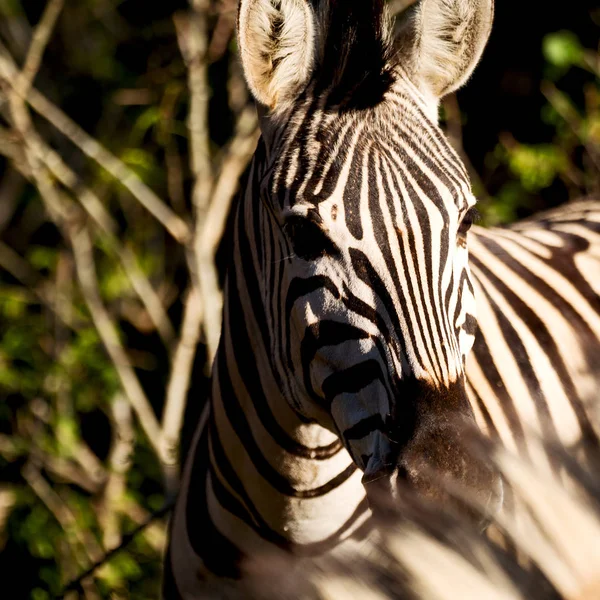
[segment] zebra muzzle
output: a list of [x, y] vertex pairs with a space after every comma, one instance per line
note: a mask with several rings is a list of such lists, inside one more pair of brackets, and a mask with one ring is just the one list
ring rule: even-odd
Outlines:
[[457, 424], [431, 421], [425, 426], [418, 429], [407, 443], [403, 445], [397, 455], [386, 457], [371, 457], [366, 467], [362, 481], [365, 487], [371, 508], [376, 516], [402, 515], [411, 511], [411, 506], [426, 506], [435, 513], [442, 512], [465, 516], [479, 528], [484, 529], [489, 523], [494, 514], [501, 508], [503, 499], [503, 486], [501, 477], [496, 468], [483, 458], [478, 444], [469, 442], [474, 439], [473, 429], [464, 425], [464, 419], [459, 419]]

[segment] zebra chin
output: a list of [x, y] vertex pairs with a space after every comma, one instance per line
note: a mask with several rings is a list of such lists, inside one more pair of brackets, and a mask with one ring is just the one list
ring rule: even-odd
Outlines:
[[[502, 508], [504, 496], [502, 478], [496, 467], [482, 457], [489, 457], [489, 452], [483, 451], [489, 443], [477, 427], [469, 406], [461, 401], [463, 386], [458, 384], [453, 390], [435, 394], [427, 393], [420, 398], [419, 405], [428, 407], [414, 418], [409, 432], [402, 432], [402, 427], [393, 428], [375, 437], [390, 437], [400, 441], [387, 444], [381, 440], [374, 442], [374, 452], [363, 459], [363, 482], [371, 509], [376, 519], [393, 515], [397, 517], [409, 516], [413, 507], [421, 511], [425, 508], [436, 514], [441, 512], [465, 517], [481, 530], [486, 529], [495, 514]], [[450, 410], [439, 411], [439, 407], [450, 404]]]

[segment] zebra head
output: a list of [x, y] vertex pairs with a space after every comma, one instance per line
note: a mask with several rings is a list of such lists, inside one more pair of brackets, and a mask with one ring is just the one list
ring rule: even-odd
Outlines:
[[497, 507], [502, 483], [492, 469], [476, 462], [460, 443], [461, 424], [475, 422], [465, 389], [464, 367], [476, 330], [475, 303], [468, 265], [467, 232], [472, 222], [474, 200], [465, 168], [437, 125], [438, 99], [460, 86], [470, 75], [480, 57], [491, 28], [493, 0], [420, 0], [393, 27], [383, 0], [241, 0], [238, 18], [239, 45], [246, 78], [258, 103], [263, 136], [252, 170], [249, 196], [253, 204], [244, 209], [253, 225], [248, 234], [258, 247], [254, 259], [270, 343], [271, 367], [282, 393], [302, 416], [337, 433], [363, 474], [368, 492], [375, 480], [394, 490], [397, 476], [425, 495], [444, 499], [446, 492], [436, 481], [450, 477], [468, 486], [482, 501]]

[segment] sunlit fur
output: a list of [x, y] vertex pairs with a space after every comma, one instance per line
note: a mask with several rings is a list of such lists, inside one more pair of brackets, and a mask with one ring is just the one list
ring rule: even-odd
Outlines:
[[[210, 402], [199, 425], [183, 475], [181, 492], [171, 525], [170, 546], [166, 559], [165, 595], [168, 599], [195, 593], [216, 577], [239, 578], [249, 557], [281, 551], [299, 556], [335, 555], [370, 541], [374, 527], [368, 502], [384, 489], [399, 502], [404, 488], [429, 501], [452, 505], [456, 486], [481, 508], [474, 526], [482, 526], [499, 509], [504, 497], [497, 464], [464, 448], [463, 435], [475, 421], [498, 438], [525, 439], [519, 416], [532, 397], [538, 415], [547, 413], [559, 439], [574, 444], [595, 437], [586, 420], [579, 382], [566, 389], [575, 419], [553, 393], [560, 386], [547, 384], [548, 373], [565, 362], [575, 369], [559, 371], [592, 387], [592, 356], [598, 356], [598, 300], [592, 292], [599, 246], [594, 207], [583, 216], [574, 235], [560, 234], [568, 219], [534, 225], [559, 241], [565, 252], [554, 251], [551, 239], [541, 245], [528, 232], [475, 232], [474, 277], [468, 269], [467, 232], [473, 199], [465, 169], [433, 119], [432, 89], [414, 71], [406, 48], [427, 52], [423, 44], [402, 44], [393, 52], [381, 1], [345, 0], [318, 7], [308, 15], [325, 14], [310, 79], [302, 90], [292, 81], [294, 102], [261, 110], [263, 135], [242, 190], [233, 228], [232, 260], [226, 281], [223, 332], [214, 366]], [[570, 317], [575, 329], [587, 322], [591, 334], [568, 345], [569, 359], [549, 355], [563, 330], [528, 319], [517, 335], [505, 321], [503, 303], [518, 306], [518, 316], [537, 315], [547, 305], [534, 303], [528, 286], [549, 295], [541, 280], [557, 282], [558, 270], [583, 265], [567, 275], [585, 303], [561, 287], [553, 304]], [[475, 359], [465, 366], [476, 332], [475, 288], [485, 311]], [[456, 78], [467, 77], [478, 57], [457, 56]], [[484, 268], [492, 253], [503, 267], [502, 286]], [[521, 258], [519, 248], [538, 244], [537, 254], [551, 254], [547, 261]], [[505, 370], [506, 341], [520, 367]], [[244, 0], [240, 10], [261, 10], [262, 1]], [[290, 3], [270, 2], [283, 20]], [[520, 353], [519, 339], [526, 339], [532, 353]], [[529, 370], [523, 356], [546, 366]], [[482, 47], [490, 27], [482, 27], [478, 44]], [[422, 21], [421, 39], [428, 40], [427, 23]], [[512, 397], [501, 386], [518, 386]], [[272, 34], [288, 31], [284, 25], [272, 29]], [[508, 508], [516, 503], [508, 490]], [[289, 99], [292, 90], [278, 90]]]
[[383, 523], [382, 534], [374, 543], [355, 548], [340, 556], [299, 559], [281, 554], [253, 555], [247, 565], [247, 578], [241, 582], [215, 582], [204, 590], [214, 598], [277, 600], [348, 600], [358, 598], [369, 600], [399, 599], [446, 600], [547, 600], [551, 599], [594, 600], [600, 597], [600, 487], [597, 476], [600, 465], [597, 455], [589, 470], [579, 466], [576, 455], [559, 444], [549, 444], [542, 450], [541, 439], [532, 437], [532, 443], [539, 451], [550, 455], [570, 485], [568, 489], [555, 477], [543, 472], [526, 460], [499, 447], [471, 448], [496, 464], [517, 498], [526, 509], [520, 521], [499, 513], [494, 524], [511, 539], [512, 549], [508, 552], [492, 540], [482, 536], [469, 523], [437, 506], [424, 506], [417, 498], [408, 499], [401, 514], [390, 514]]
[[493, 0], [483, 0], [476, 2], [469, 0], [426, 0], [415, 5], [414, 14], [409, 14], [410, 26], [424, 33], [420, 36], [415, 36], [417, 51], [412, 53], [412, 70], [419, 74], [426, 86], [438, 97], [450, 92], [463, 85], [471, 72], [469, 65], [475, 64], [480, 58], [492, 26], [493, 8]]
[[313, 14], [304, 0], [250, 0], [241, 3], [238, 21], [238, 36], [247, 80], [251, 89], [257, 100], [272, 108], [286, 106], [295, 99], [295, 95], [310, 77], [315, 48]]
[[553, 470], [551, 462], [528, 448], [528, 430], [575, 450], [579, 445], [582, 460], [590, 448], [598, 448], [598, 413], [600, 406], [600, 201], [589, 200], [569, 204], [503, 230], [474, 228], [469, 240], [470, 261], [477, 301], [479, 333], [467, 364], [469, 394], [481, 428], [513, 450], [537, 460], [541, 467]]

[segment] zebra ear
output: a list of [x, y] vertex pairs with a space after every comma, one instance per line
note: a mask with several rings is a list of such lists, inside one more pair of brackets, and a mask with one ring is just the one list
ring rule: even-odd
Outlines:
[[408, 64], [417, 82], [438, 99], [462, 86], [472, 73], [482, 54], [491, 30], [494, 8], [494, 0], [423, 0], [407, 12], [403, 25], [400, 29], [400, 46], [409, 53]]
[[309, 80], [314, 63], [314, 53], [315, 26], [313, 12], [306, 0], [241, 0], [239, 5], [238, 20], [238, 40], [245, 77], [256, 100], [273, 110], [278, 110], [294, 99]]

